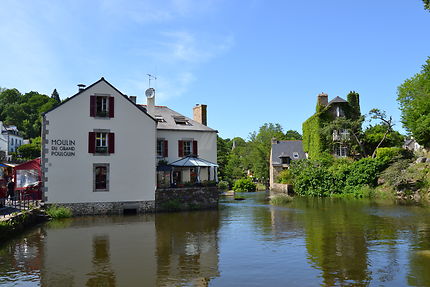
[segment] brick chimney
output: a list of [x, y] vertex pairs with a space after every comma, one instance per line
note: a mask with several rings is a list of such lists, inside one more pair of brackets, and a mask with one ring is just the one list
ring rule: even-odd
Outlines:
[[318, 105], [323, 106], [327, 106], [328, 104], [328, 95], [324, 93], [322, 93], [318, 95], [318, 99], [317, 101]]
[[207, 105], [200, 104], [196, 104], [195, 108], [194, 106], [193, 109], [193, 117], [194, 121], [198, 122], [206, 126], [207, 126]]

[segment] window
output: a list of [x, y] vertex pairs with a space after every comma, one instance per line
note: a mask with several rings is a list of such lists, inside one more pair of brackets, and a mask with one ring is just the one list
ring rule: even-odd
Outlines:
[[190, 124], [187, 119], [183, 116], [173, 116], [174, 119], [176, 124], [181, 125], [190, 125]]
[[157, 122], [166, 122], [162, 116], [160, 115], [155, 115], [154, 117]]
[[336, 156], [341, 157], [347, 157], [348, 153], [348, 148], [345, 146], [339, 145], [338, 147], [337, 145], [335, 152]]
[[96, 191], [109, 191], [109, 164], [94, 164], [93, 167], [93, 175], [94, 179], [93, 190]]
[[107, 153], [108, 145], [108, 133], [104, 132], [97, 132], [96, 135], [96, 152], [99, 153]]
[[103, 97], [99, 96], [97, 97], [96, 98], [96, 116], [102, 117], [106, 117], [108, 112], [108, 99], [107, 97]]
[[178, 155], [179, 157], [190, 156], [198, 156], [198, 142], [194, 140], [179, 140], [178, 143]]
[[94, 132], [89, 132], [88, 148], [88, 152], [90, 153], [97, 154], [109, 154], [114, 153], [115, 147], [115, 135], [107, 130], [97, 130]]
[[114, 97], [113, 97], [106, 95], [93, 95], [95, 96], [90, 96], [90, 116], [93, 117], [104, 117], [113, 118], [114, 116]]
[[281, 163], [283, 164], [287, 164], [289, 165], [291, 161], [291, 158], [287, 156], [285, 157], [281, 157]]
[[184, 141], [183, 144], [183, 152], [184, 156], [188, 156], [192, 154], [192, 146], [191, 141]]
[[299, 158], [299, 154], [297, 152], [293, 152], [293, 157], [294, 159], [298, 159]]
[[157, 142], [157, 156], [160, 157], [168, 157], [168, 141], [163, 139], [158, 139]]

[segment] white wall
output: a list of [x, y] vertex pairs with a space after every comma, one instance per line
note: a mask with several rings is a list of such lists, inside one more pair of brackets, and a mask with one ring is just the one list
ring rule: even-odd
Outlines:
[[[155, 158], [156, 148], [156, 123], [106, 83], [102, 81], [45, 115], [46, 128], [48, 132], [44, 145], [47, 160], [43, 159], [42, 168], [48, 168], [44, 175], [48, 178], [45, 183], [47, 203], [74, 203], [97, 202], [138, 201], [155, 200], [156, 178]], [[95, 129], [108, 129], [115, 134], [115, 153], [108, 155], [95, 155], [88, 153], [88, 133]], [[90, 116], [90, 96], [95, 93], [106, 94], [115, 97], [115, 111], [114, 118], [106, 118], [98, 119]], [[109, 192], [93, 192], [93, 163], [110, 163]], [[63, 140], [75, 140], [75, 156], [51, 156], [52, 141], [56, 139]]]
[[217, 163], [217, 133], [215, 132], [184, 131], [164, 130], [157, 130], [157, 139], [164, 139], [168, 141], [168, 157], [164, 158], [170, 163], [179, 159], [178, 152], [178, 140], [198, 140], [198, 157], [207, 160], [214, 163]]

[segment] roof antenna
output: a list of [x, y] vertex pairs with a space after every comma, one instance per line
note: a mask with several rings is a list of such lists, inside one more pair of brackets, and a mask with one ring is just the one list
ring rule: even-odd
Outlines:
[[156, 76], [149, 74], [147, 74], [149, 82], [149, 89], [151, 86], [150, 87], [151, 84], [151, 79], [155, 80], [158, 78]]

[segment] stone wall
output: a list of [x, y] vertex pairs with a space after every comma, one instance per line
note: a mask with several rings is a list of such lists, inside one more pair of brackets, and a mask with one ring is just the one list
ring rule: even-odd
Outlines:
[[274, 183], [271, 187], [271, 192], [276, 193], [282, 193], [289, 194], [293, 193], [292, 186], [293, 185], [287, 184]]
[[89, 215], [109, 215], [122, 214], [125, 212], [130, 211], [134, 213], [149, 213], [155, 211], [155, 201], [130, 201], [128, 202], [114, 202], [74, 203], [68, 203], [56, 204], [57, 206], [61, 206], [66, 207], [72, 210], [74, 216]]
[[163, 188], [157, 189], [156, 194], [156, 211], [167, 211], [188, 210], [209, 209], [218, 207], [219, 199], [219, 191], [217, 187], [192, 187], [188, 188]]

